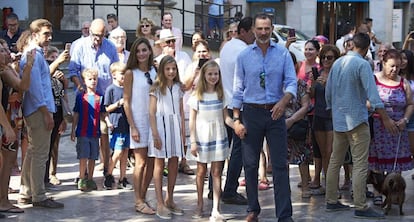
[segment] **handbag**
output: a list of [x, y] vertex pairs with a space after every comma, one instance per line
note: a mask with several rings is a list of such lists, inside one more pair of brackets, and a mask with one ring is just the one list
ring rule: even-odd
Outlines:
[[307, 133], [309, 128], [309, 124], [308, 120], [302, 119], [293, 124], [288, 130], [287, 133], [288, 133], [288, 137], [294, 140], [306, 140]]
[[72, 123], [73, 119], [73, 116], [71, 110], [67, 101], [62, 96], [61, 101], [62, 108], [63, 116], [63, 117], [67, 123]]

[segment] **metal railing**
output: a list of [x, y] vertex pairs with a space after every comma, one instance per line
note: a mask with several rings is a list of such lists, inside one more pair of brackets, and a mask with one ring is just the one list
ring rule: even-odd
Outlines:
[[[192, 14], [195, 18], [200, 20], [200, 24], [195, 24], [194, 30], [200, 29], [201, 30], [207, 30], [208, 24], [208, 13], [203, 12], [208, 8], [209, 4], [215, 4], [213, 3], [208, 3], [208, 1], [202, 0], [190, 1], [182, 0], [182, 8], [178, 8], [173, 6], [170, 1], [160, 0], [159, 4], [157, 3], [147, 3], [151, 1], [138, 0], [138, 3], [134, 4], [129, 3], [127, 4], [118, 2], [120, 0], [114, 0], [114, 3], [97, 3], [100, 1], [93, 0], [89, 3], [64, 3], [63, 6], [80, 6], [89, 7], [92, 12], [92, 19], [95, 19], [97, 7], [103, 6], [104, 7], [113, 7], [115, 10], [115, 14], [119, 17], [119, 7], [136, 7], [139, 13], [139, 21], [142, 17], [142, 9], [145, 7], [158, 7], [161, 11], [161, 16], [165, 10], [174, 11], [178, 11], [182, 16], [182, 25], [183, 35], [189, 35], [192, 33], [185, 33], [186, 23], [186, 14]], [[218, 5], [223, 8], [224, 13], [223, 18], [225, 23], [228, 23], [234, 19], [233, 15], [238, 12], [242, 12], [242, 5]], [[186, 9], [186, 5], [190, 2], [201, 8], [200, 12], [189, 10]], [[197, 2], [200, 4], [195, 4]]]

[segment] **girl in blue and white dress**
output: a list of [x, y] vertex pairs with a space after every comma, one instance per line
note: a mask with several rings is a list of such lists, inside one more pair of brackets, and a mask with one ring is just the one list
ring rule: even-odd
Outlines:
[[[183, 215], [183, 210], [176, 205], [173, 199], [174, 188], [178, 172], [178, 158], [183, 158], [184, 148], [184, 128], [183, 93], [179, 76], [177, 64], [175, 60], [172, 56], [165, 56], [160, 62], [158, 76], [150, 91], [150, 101], [149, 108], [151, 132], [149, 138], [149, 143], [148, 156], [155, 157], [154, 170], [154, 181], [157, 200], [157, 206], [156, 215], [162, 219], [171, 219], [171, 214], [178, 215]], [[166, 196], [164, 201], [162, 188], [163, 184], [163, 173], [166, 157], [168, 160], [168, 184]]]
[[233, 128], [233, 121], [229, 116], [226, 108], [228, 103], [224, 96], [221, 76], [219, 66], [215, 61], [208, 61], [200, 68], [200, 77], [195, 90], [188, 102], [190, 109], [190, 132], [191, 154], [197, 162], [197, 167], [196, 182], [198, 199], [197, 206], [193, 218], [201, 218], [203, 213], [203, 192], [204, 180], [207, 170], [207, 163], [211, 163], [211, 173], [213, 177], [213, 205], [211, 213], [210, 221], [224, 221], [224, 217], [219, 213], [219, 204], [221, 189], [221, 184], [222, 166], [229, 153], [229, 147], [226, 130], [224, 123]]

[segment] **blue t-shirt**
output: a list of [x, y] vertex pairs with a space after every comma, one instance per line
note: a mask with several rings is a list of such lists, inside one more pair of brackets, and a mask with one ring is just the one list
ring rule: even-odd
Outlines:
[[[109, 114], [109, 118], [114, 127], [114, 130], [110, 133], [116, 133], [129, 134], [129, 126], [123, 106], [122, 106], [111, 112]], [[120, 100], [123, 96], [124, 89], [114, 84], [111, 84], [106, 90], [104, 100], [104, 106], [108, 106], [115, 103]]]

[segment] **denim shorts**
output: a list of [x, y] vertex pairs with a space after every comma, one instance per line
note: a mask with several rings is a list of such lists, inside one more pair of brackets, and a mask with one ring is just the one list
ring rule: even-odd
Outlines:
[[110, 144], [109, 145], [112, 150], [118, 150], [129, 149], [130, 143], [130, 136], [129, 134], [115, 133], [114, 133], [109, 135], [109, 140]]
[[77, 142], [76, 146], [77, 156], [78, 159], [83, 159], [98, 160], [99, 154], [99, 138], [97, 137], [77, 137]]

